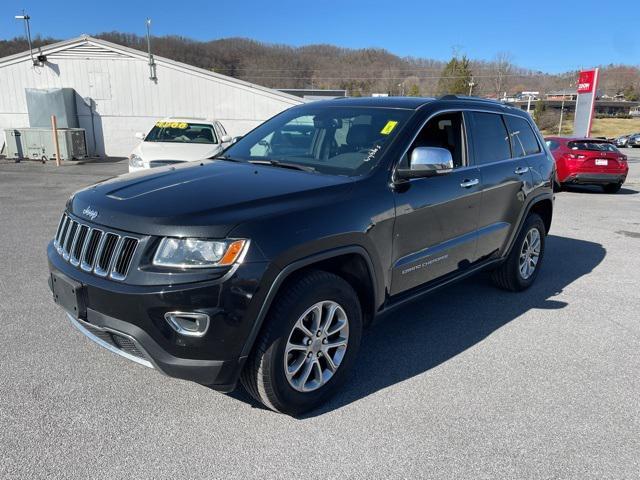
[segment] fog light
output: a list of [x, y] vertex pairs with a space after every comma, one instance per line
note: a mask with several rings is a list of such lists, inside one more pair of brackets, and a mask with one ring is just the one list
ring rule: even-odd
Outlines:
[[178, 334], [191, 337], [201, 337], [205, 335], [209, 327], [210, 320], [207, 314], [195, 312], [183, 312], [176, 311], [165, 313], [164, 318], [168, 323]]

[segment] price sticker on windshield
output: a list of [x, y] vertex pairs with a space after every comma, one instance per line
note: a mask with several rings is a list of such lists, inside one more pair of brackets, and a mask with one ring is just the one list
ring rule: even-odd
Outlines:
[[381, 134], [385, 135], [389, 135], [394, 129], [398, 123], [398, 121], [389, 120], [380, 132]]
[[155, 124], [159, 128], [164, 128], [183, 129], [187, 129], [188, 127], [188, 123], [184, 122], [172, 122], [160, 121]]

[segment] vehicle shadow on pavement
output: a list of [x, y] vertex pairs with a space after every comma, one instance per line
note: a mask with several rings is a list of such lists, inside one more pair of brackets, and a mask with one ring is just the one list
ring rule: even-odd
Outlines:
[[631, 195], [640, 193], [636, 190], [627, 187], [623, 187], [617, 192], [608, 194], [604, 192], [600, 186], [592, 185], [566, 185], [562, 187], [564, 191], [575, 193], [591, 194], [610, 195]]
[[487, 272], [437, 291], [390, 314], [365, 332], [356, 365], [349, 379], [335, 397], [323, 406], [304, 417], [313, 417], [342, 407], [390, 386], [426, 372], [472, 347], [506, 324], [532, 309], [546, 309], [549, 321], [553, 320], [554, 310], [565, 308], [567, 302], [553, 299], [573, 282], [592, 271], [605, 258], [606, 250], [598, 243], [550, 235], [547, 240], [546, 250], [542, 268], [535, 284], [525, 292], [515, 293], [500, 290], [493, 286]]

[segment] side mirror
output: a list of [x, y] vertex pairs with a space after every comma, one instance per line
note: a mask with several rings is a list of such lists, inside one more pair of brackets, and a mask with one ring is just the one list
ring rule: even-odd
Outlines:
[[223, 135], [221, 138], [221, 143], [228, 143], [232, 141], [232, 137], [228, 135]]
[[420, 178], [434, 176], [448, 173], [452, 171], [454, 166], [452, 156], [449, 150], [438, 147], [417, 147], [413, 149], [410, 158], [410, 167], [407, 169], [398, 169], [397, 174], [400, 179]]
[[244, 137], [242, 136], [236, 136], [232, 138], [232, 143], [236, 143], [238, 141], [242, 138]]
[[144, 140], [146, 136], [143, 132], [136, 132], [134, 137], [140, 140]]

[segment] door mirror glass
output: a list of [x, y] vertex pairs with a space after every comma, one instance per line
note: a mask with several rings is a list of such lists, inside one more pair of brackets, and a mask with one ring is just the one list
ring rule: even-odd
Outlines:
[[444, 148], [436, 147], [417, 147], [412, 150], [410, 161], [410, 165], [408, 169], [398, 169], [398, 174], [400, 178], [418, 178], [427, 177], [444, 174], [451, 172], [454, 168], [453, 159], [450, 151]]
[[236, 136], [232, 138], [232, 143], [236, 143], [237, 142], [244, 137], [242, 136]]
[[134, 137], [140, 140], [144, 140], [146, 136], [143, 132], [136, 132]]

